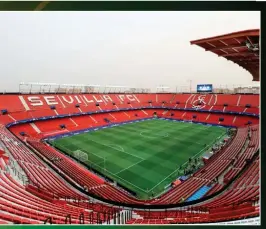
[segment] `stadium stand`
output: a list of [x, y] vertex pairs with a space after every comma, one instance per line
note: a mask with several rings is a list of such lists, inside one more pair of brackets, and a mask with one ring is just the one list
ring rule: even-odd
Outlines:
[[[183, 199], [188, 201], [198, 199], [193, 195], [202, 189], [206, 190], [199, 196], [209, 196], [220, 190], [229, 182], [235, 178], [238, 173], [246, 164], [246, 159], [250, 159], [258, 149], [259, 145], [258, 137], [258, 118], [243, 113], [254, 106], [252, 113], [258, 114], [258, 96], [254, 95], [216, 95], [205, 96], [204, 105], [194, 102], [198, 99], [202, 101], [202, 97], [196, 98], [198, 94], [190, 94], [140, 95], [136, 94], [129, 98], [137, 98], [135, 102], [127, 100], [123, 103], [119, 99], [119, 95], [111, 95], [112, 102], [97, 106], [101, 113], [85, 114], [81, 116], [75, 116], [75, 113], [98, 111], [94, 106], [81, 105], [77, 107], [73, 105], [70, 107], [65, 104], [61, 107], [57, 104], [55, 110], [50, 109], [45, 103], [42, 95], [36, 97], [40, 98], [38, 102], [42, 101], [43, 107], [32, 106], [37, 100], [28, 100], [26, 95], [22, 101], [30, 101], [32, 102], [9, 109], [8, 114], [2, 114], [0, 119], [3, 124], [16, 123], [21, 120], [35, 118], [33, 122], [11, 125], [9, 129], [19, 138], [17, 138], [2, 125], [0, 131], [0, 138], [2, 143], [24, 171], [31, 183], [26, 186], [18, 186], [24, 189], [25, 196], [29, 195], [41, 199], [38, 201], [52, 201], [55, 205], [51, 209], [58, 209], [58, 215], [54, 215], [53, 219], [54, 223], [65, 223], [65, 211], [60, 213], [60, 206], [56, 201], [65, 197], [65, 201], [71, 199], [86, 199], [85, 195], [74, 189], [63, 181], [62, 176], [56, 175], [55, 171], [60, 171], [68, 181], [73, 181], [80, 187], [86, 187], [91, 194], [123, 203], [136, 204], [143, 204], [144, 202], [135, 198], [126, 192], [111, 185], [106, 181], [90, 172], [78, 163], [39, 140], [45, 137], [62, 133], [80, 130], [108, 124], [105, 120], [114, 123], [150, 117], [156, 112], [161, 117], [195, 121], [221, 125], [221, 117], [223, 117], [222, 125], [234, 126], [238, 127], [237, 133], [232, 142], [218, 153], [202, 168], [181, 184], [164, 194], [158, 199], [147, 201], [153, 204], [163, 204], [178, 203]], [[220, 210], [224, 214], [210, 213], [203, 213], [199, 216], [191, 213], [191, 217], [186, 216], [187, 222], [183, 216], [169, 220], [163, 217], [161, 212], [159, 219], [154, 216], [150, 218], [128, 220], [128, 223], [154, 224], [159, 223], [212, 222], [237, 217], [246, 214], [250, 215], [258, 213], [258, 207], [248, 206], [234, 210], [232, 217], [227, 216], [226, 210]], [[22, 206], [10, 208], [6, 198], [6, 202], [1, 202], [2, 209], [9, 214], [0, 216], [4, 223], [13, 222], [38, 224], [43, 222], [48, 215], [50, 210], [29, 218], [32, 213], [18, 215]], [[252, 120], [253, 126], [251, 132], [251, 137], [247, 148], [243, 150], [248, 134], [247, 122]], [[69, 211], [72, 216], [73, 223], [78, 223], [79, 208], [73, 212], [74, 206]], [[254, 188], [242, 193], [241, 198], [252, 192], [254, 195], [248, 196], [247, 200], [258, 196]], [[223, 178], [223, 183], [211, 184], [215, 178], [224, 173], [228, 169]], [[13, 178], [5, 174], [1, 176], [1, 181], [6, 183]], [[36, 121], [36, 118], [53, 115], [52, 119]], [[237, 158], [234, 166], [228, 170], [232, 158]], [[202, 206], [210, 208], [216, 205], [217, 201]], [[2, 102], [7, 100], [1, 98], [1, 109], [7, 106]], [[214, 109], [224, 114], [211, 113]], [[138, 110], [121, 110], [130, 107]], [[237, 114], [230, 114], [230, 111], [241, 112]], [[250, 103], [251, 107], [246, 109], [245, 105]], [[66, 97], [61, 97], [59, 101], [66, 100]], [[15, 96], [11, 96], [16, 100], [21, 100]], [[68, 117], [59, 117], [67, 113]], [[169, 110], [162, 111], [163, 106]], [[70, 100], [76, 96], [68, 96]], [[13, 180], [13, 186], [18, 184]], [[180, 214], [187, 214], [182, 210]], [[207, 112], [201, 112], [204, 108]], [[102, 113], [106, 109], [108, 113]], [[58, 162], [53, 158], [59, 158]], [[179, 214], [175, 210], [173, 214]], [[9, 102], [12, 97], [8, 96]], [[223, 106], [226, 100], [227, 105]], [[231, 190], [230, 195], [234, 196]], [[66, 128], [61, 129], [62, 125]]]
[[[259, 215], [259, 206], [257, 201], [259, 193], [259, 158], [257, 157], [254, 161], [239, 179], [233, 184], [232, 188], [229, 189], [221, 195], [215, 198], [208, 203], [194, 207], [189, 208], [185, 208], [178, 210], [163, 211], [151, 212], [137, 211], [138, 215], [142, 216], [142, 219], [133, 219], [127, 222], [130, 224], [161, 224], [161, 222], [165, 221], [168, 223], [207, 223], [232, 220], [235, 220], [240, 218], [256, 216]], [[252, 201], [245, 201], [247, 200], [254, 200]]]
[[[179, 93], [144, 93], [116, 93], [28, 94], [0, 94], [0, 224], [42, 224], [46, 223], [55, 224], [185, 224], [212, 223], [256, 217], [260, 216], [260, 161], [259, 94]], [[121, 187], [96, 171], [87, 167], [75, 158], [71, 157], [45, 141], [66, 134], [78, 134], [85, 130], [92, 129], [129, 122], [150, 119], [154, 117], [162, 119], [193, 123], [202, 123], [209, 126], [227, 126], [231, 132], [229, 138], [209, 157], [204, 158], [203, 165], [192, 172], [181, 177], [168, 189], [159, 195], [146, 200], [138, 198], [125, 188]], [[208, 43], [212, 42], [216, 45], [217, 39], [222, 39], [230, 45], [235, 45], [234, 35], [241, 41], [247, 36], [252, 40], [256, 40], [258, 35], [256, 30], [190, 42], [219, 55], [224, 46], [214, 48], [210, 48]], [[247, 69], [258, 81], [257, 64]], [[248, 47], [243, 46], [240, 53], [233, 53], [236, 57], [242, 53], [254, 56], [248, 51]], [[242, 62], [233, 60], [241, 66]], [[254, 55], [256, 62], [258, 55]]]
[[[194, 109], [198, 111], [225, 111], [224, 104], [227, 104], [226, 109], [227, 113], [231, 111], [246, 113], [249, 113], [248, 111], [252, 111], [251, 113], [258, 114], [259, 112], [259, 95], [245, 95], [241, 100], [241, 95], [227, 95], [215, 94], [204, 96], [197, 94], [184, 94], [176, 95], [172, 101], [173, 94], [167, 94], [163, 96], [157, 96], [157, 94], [153, 95], [153, 99], [149, 100], [150, 97], [144, 94], [128, 95], [133, 101], [124, 98], [123, 103], [117, 101], [120, 95], [112, 94], [102, 98], [105, 98], [109, 100], [100, 99], [93, 95], [87, 95], [82, 97], [81, 95], [70, 95], [66, 96], [62, 95], [55, 96], [51, 95], [28, 96], [2, 95], [0, 99], [0, 109], [5, 109], [9, 106], [8, 101], [12, 100], [12, 106], [8, 110], [8, 114], [5, 115], [1, 114], [1, 120], [5, 123], [13, 122], [19, 120], [49, 116], [54, 116], [72, 114], [86, 112], [101, 112], [107, 109], [106, 105], [115, 106], [116, 110], [124, 108], [135, 108], [150, 107], [148, 101], [159, 101], [150, 103], [154, 107], [158, 106], [162, 108], [163, 101], [169, 101], [163, 105], [166, 107], [171, 107], [177, 109]], [[87, 101], [94, 102], [98, 101], [99, 106], [97, 110], [95, 104], [85, 102], [85, 97]], [[49, 104], [55, 104], [56, 110], [51, 110]], [[79, 108], [74, 107], [77, 101], [81, 102]], [[244, 98], [247, 102], [242, 102]], [[250, 108], [245, 107], [249, 104]], [[116, 105], [112, 105], [114, 101]], [[126, 103], [130, 101], [130, 105]], [[202, 103], [199, 106], [198, 102]]]

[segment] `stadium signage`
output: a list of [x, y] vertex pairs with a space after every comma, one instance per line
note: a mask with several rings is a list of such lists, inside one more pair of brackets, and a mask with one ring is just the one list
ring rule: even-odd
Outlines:
[[204, 95], [200, 95], [202, 96], [198, 96], [198, 98], [192, 102], [192, 108], [197, 109], [201, 109], [205, 107], [206, 106], [206, 102], [205, 100], [206, 96]]
[[207, 94], [192, 94], [187, 101], [187, 104], [191, 104], [191, 108], [186, 108], [186, 110], [192, 110], [190, 111], [196, 110], [200, 110], [207, 106], [205, 105], [211, 104], [211, 103], [215, 105], [217, 101], [217, 96], [218, 95], [214, 94], [210, 96], [205, 95]]
[[[70, 104], [84, 104], [85, 106], [92, 103], [103, 103], [112, 102], [114, 101], [110, 95], [98, 95], [94, 94], [96, 95], [58, 95], [36, 96], [25, 96], [23, 99], [22, 103], [27, 105], [34, 106], [40, 106], [47, 105], [49, 106], [54, 105], [58, 105], [63, 104], [61, 105], [66, 106]], [[139, 102], [135, 95], [127, 94], [118, 94], [116, 95], [112, 95], [121, 102], [128, 101], [135, 102]]]

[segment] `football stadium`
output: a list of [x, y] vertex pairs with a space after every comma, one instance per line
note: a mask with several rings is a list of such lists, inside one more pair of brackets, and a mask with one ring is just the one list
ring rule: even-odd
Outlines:
[[[164, 86], [157, 87], [157, 91], [119, 86], [105, 86], [81, 84], [67, 84], [23, 82], [19, 84], [19, 91], [15, 93], [3, 92], [0, 96], [0, 224], [94, 224], [111, 225], [132, 224], [223, 224], [229, 222], [257, 224], [260, 220], [260, 87], [237, 87], [229, 88], [217, 87], [211, 84], [200, 84], [188, 90], [170, 91]], [[259, 82], [260, 29], [252, 29], [204, 38], [186, 42], [213, 58], [223, 57], [237, 68], [241, 67], [249, 72], [253, 81]]]

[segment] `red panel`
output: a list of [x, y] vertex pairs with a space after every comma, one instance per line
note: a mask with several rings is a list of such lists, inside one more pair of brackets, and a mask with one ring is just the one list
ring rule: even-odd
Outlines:
[[[120, 94], [112, 94], [108, 95], [98, 94], [88, 94], [84, 95], [23, 95], [24, 102], [24, 106], [22, 104], [17, 95], [0, 95], [0, 104], [4, 109], [8, 109], [10, 116], [6, 115], [0, 115], [0, 122], [5, 123], [13, 122], [14, 120], [18, 120], [48, 116], [55, 116], [58, 114], [67, 114], [83, 112], [88, 112], [106, 110], [125, 108], [137, 108], [143, 106], [151, 106], [147, 101], [152, 101], [152, 106], [180, 108], [189, 108], [210, 110], [233, 111], [237, 111], [244, 112], [246, 104], [250, 104], [254, 107], [259, 107], [259, 95], [231, 95], [209, 94], [205, 95], [197, 94], [138, 94], [134, 95]], [[258, 113], [259, 109], [246, 109], [246, 112], [253, 112]], [[54, 105], [56, 106], [56, 110], [51, 110], [49, 106]], [[80, 108], [75, 107], [76, 103], [80, 104]], [[226, 102], [229, 106], [225, 108], [223, 107]], [[28, 109], [31, 109], [29, 111], [25, 111], [24, 107]], [[94, 105], [97, 101], [100, 106]], [[165, 100], [165, 104], [161, 103]], [[176, 104], [177, 100], [180, 104]], [[116, 104], [112, 105], [114, 101]], [[148, 110], [149, 115], [151, 115]]]

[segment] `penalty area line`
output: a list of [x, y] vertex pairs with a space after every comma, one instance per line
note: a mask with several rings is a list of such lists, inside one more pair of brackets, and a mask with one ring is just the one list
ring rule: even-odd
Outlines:
[[[105, 173], [108, 173], [114, 176], [114, 177], [118, 177], [116, 178], [123, 181], [126, 183], [131, 185], [132, 186], [133, 186], [139, 190], [143, 191], [143, 192], [147, 193], [147, 190], [145, 190], [141, 188], [126, 180], [115, 174], [111, 172], [107, 169], [105, 167], [105, 169], [98, 165], [97, 166], [99, 167], [103, 169], [104, 169]], [[147, 160], [142, 158], [141, 159], [139, 162], [136, 163], [140, 163], [142, 161]], [[110, 157], [108, 156], [106, 157], [104, 158], [106, 159], [108, 157]], [[121, 152], [123, 151], [117, 150]], [[97, 141], [96, 143], [98, 143]], [[112, 148], [111, 146], [110, 148]], [[125, 151], [124, 153], [126, 153]], [[120, 170], [119, 172], [121, 172]]]
[[116, 175], [134, 166], [140, 163], [146, 159], [142, 159], [144, 160], [141, 160], [127, 167], [116, 173], [114, 174]]
[[87, 138], [87, 140], [91, 141], [104, 146], [108, 147], [120, 152], [127, 154], [140, 159], [143, 160], [145, 159], [143, 158], [138, 156], [127, 152], [125, 151], [120, 150], [109, 145], [104, 144], [100, 142], [98, 142], [94, 140]]
[[124, 179], [117, 175], [113, 173], [108, 170], [106, 170], [106, 172], [111, 174], [112, 175], [125, 182], [129, 184], [142, 191], [146, 193], [147, 193], [147, 190], [145, 190], [135, 185], [127, 180]]

